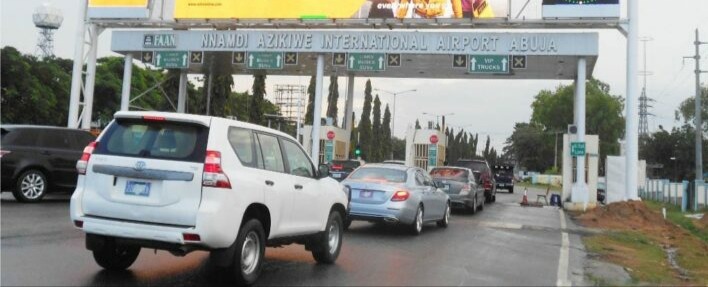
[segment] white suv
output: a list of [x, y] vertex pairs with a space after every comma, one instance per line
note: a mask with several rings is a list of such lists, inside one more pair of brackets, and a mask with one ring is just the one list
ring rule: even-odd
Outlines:
[[74, 225], [86, 232], [86, 245], [99, 265], [107, 269], [126, 269], [135, 261], [141, 248], [167, 250], [179, 257], [197, 249], [211, 251], [210, 262], [226, 270], [225, 274], [242, 284], [252, 284], [260, 273], [266, 245], [277, 246], [295, 243], [304, 244], [318, 262], [333, 263], [339, 255], [342, 242], [343, 222], [347, 212], [348, 200], [339, 183], [329, 177], [326, 165], [320, 166], [318, 172], [310, 158], [293, 138], [280, 132], [259, 126], [222, 118], [172, 113], [144, 112], [117, 112], [114, 120], [93, 143], [87, 146], [82, 157], [77, 163], [79, 174], [77, 187], [71, 199], [70, 212]]

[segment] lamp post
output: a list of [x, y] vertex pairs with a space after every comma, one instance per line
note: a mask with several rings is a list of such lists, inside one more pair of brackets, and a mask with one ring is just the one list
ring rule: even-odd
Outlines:
[[393, 158], [393, 147], [394, 143], [393, 140], [395, 132], [395, 128], [396, 108], [396, 96], [402, 94], [406, 93], [417, 92], [417, 89], [406, 90], [397, 92], [393, 92], [376, 88], [375, 91], [378, 91], [386, 93], [392, 95], [394, 100], [392, 109], [393, 109], [391, 123], [392, 127], [391, 128], [391, 139], [390, 137], [391, 145], [391, 154], [390, 156], [392, 160]]

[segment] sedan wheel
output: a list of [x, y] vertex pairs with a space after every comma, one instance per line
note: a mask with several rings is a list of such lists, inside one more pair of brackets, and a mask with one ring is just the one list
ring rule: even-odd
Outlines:
[[447, 202], [445, 212], [443, 218], [439, 221], [437, 223], [438, 226], [441, 227], [445, 228], [448, 227], [451, 210], [449, 202], [448, 204]]
[[415, 218], [413, 223], [411, 227], [411, 232], [412, 230], [413, 235], [418, 235], [421, 233], [423, 224], [423, 211], [424, 213], [422, 206], [419, 206], [416, 212]]
[[48, 186], [48, 182], [45, 175], [41, 171], [32, 169], [24, 172], [19, 176], [14, 190], [13, 191], [13, 195], [19, 202], [39, 202], [46, 193]]

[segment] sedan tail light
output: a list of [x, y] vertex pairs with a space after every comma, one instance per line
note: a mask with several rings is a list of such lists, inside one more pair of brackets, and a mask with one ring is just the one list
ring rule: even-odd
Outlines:
[[230, 182], [227, 176], [223, 171], [221, 164], [221, 155], [219, 151], [213, 151], [207, 150], [206, 155], [204, 166], [203, 179], [202, 185], [204, 186], [220, 188], [231, 188]]
[[471, 189], [471, 188], [470, 184], [464, 184], [461, 190], [460, 195], [468, 195], [470, 193]]
[[395, 201], [393, 202], [399, 201], [403, 201], [407, 200], [410, 196], [410, 193], [407, 191], [397, 191], [391, 199], [391, 201]]
[[77, 161], [76, 166], [77, 171], [79, 175], [84, 175], [86, 174], [86, 170], [91, 156], [98, 144], [99, 143], [94, 141], [92, 142], [91, 142], [84, 148], [83, 153], [79, 161]]
[[10, 153], [10, 151], [4, 150], [0, 150], [0, 158], [1, 158], [5, 155]]

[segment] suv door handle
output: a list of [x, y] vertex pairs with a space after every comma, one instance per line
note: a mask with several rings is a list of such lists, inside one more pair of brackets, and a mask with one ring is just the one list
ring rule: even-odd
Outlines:
[[265, 183], [266, 185], [270, 186], [274, 186], [274, 182], [270, 180], [266, 180]]
[[303, 189], [303, 186], [299, 184], [295, 184], [297, 185], [294, 185], [295, 189], [299, 190]]

